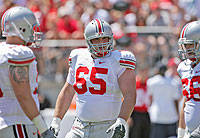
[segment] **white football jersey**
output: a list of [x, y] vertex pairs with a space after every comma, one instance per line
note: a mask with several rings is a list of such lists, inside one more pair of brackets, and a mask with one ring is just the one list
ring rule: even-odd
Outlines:
[[39, 109], [39, 104], [37, 90], [38, 86], [37, 79], [38, 72], [37, 71], [37, 66], [36, 68], [37, 62], [35, 61], [35, 57], [31, 49], [27, 47], [20, 45], [11, 45], [4, 43], [0, 43], [0, 95], [0, 129], [1, 129], [14, 124], [32, 124], [31, 120], [26, 116], [21, 107], [15, 95], [9, 79], [9, 74], [8, 69], [9, 71], [9, 65], [14, 65], [18, 66], [29, 65], [29, 74], [30, 84], [32, 95]]
[[181, 62], [178, 67], [177, 71], [179, 74], [180, 75], [183, 89], [182, 91], [184, 96], [185, 96], [188, 101], [191, 99], [193, 99], [195, 101], [200, 101], [200, 63], [198, 64], [193, 68], [192, 69], [191, 62], [190, 60], [186, 60], [182, 62]]
[[125, 70], [127, 68], [131, 69], [135, 69], [136, 60], [134, 56], [131, 52], [125, 51], [117, 51], [119, 50], [112, 51], [110, 55], [100, 58], [93, 59], [88, 49], [76, 49], [71, 52], [69, 59], [70, 67], [67, 82], [73, 86], [77, 94], [76, 103], [76, 109], [77, 115], [81, 120], [95, 122], [100, 121], [111, 120], [116, 119], [119, 114], [121, 106], [122, 100], [122, 94], [118, 83], [118, 79]]
[[187, 101], [185, 104], [184, 112], [185, 120], [186, 125], [190, 132], [191, 132], [197, 128], [199, 126], [200, 120], [199, 113], [200, 115], [200, 63], [199, 63], [194, 67], [191, 66], [191, 62], [190, 60], [186, 60], [182, 62], [179, 65], [177, 70], [181, 78], [182, 84], [182, 90], [183, 94], [187, 100]]

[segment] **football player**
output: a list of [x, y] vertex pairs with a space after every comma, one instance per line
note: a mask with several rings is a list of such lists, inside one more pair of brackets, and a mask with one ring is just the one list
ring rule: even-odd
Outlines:
[[84, 35], [88, 45], [88, 48], [75, 49], [71, 53], [69, 59], [70, 66], [67, 80], [58, 97], [56, 104], [54, 116], [51, 127], [57, 135], [60, 128], [60, 123], [67, 110], [68, 110], [73, 97], [75, 93], [77, 94], [76, 101], [76, 118], [70, 131], [65, 138], [108, 138], [106, 137], [115, 138], [124, 138], [127, 127], [127, 121], [134, 107], [136, 100], [135, 74], [136, 60], [133, 54], [128, 51], [113, 50], [113, 34], [110, 25], [103, 20], [98, 19], [94, 19], [85, 27]]
[[178, 53], [179, 53], [179, 57], [183, 60], [179, 65], [177, 70], [181, 78], [183, 91], [183, 96], [185, 97], [184, 102], [180, 115], [178, 133], [178, 138], [184, 138], [189, 137], [193, 135], [193, 131], [199, 126], [200, 122], [200, 69], [200, 51], [199, 47], [200, 41], [200, 22], [196, 21], [188, 23], [184, 26], [181, 32], [180, 37], [178, 42], [179, 46]]
[[0, 138], [38, 138], [38, 130], [43, 138], [54, 138], [54, 133], [48, 129], [46, 123], [42, 118], [39, 112], [39, 105], [37, 89], [38, 88], [37, 75], [38, 75], [36, 66], [37, 62], [36, 63], [35, 57], [32, 51], [29, 47], [31, 44], [41, 40], [41, 33], [36, 31], [39, 25], [33, 13], [28, 9], [24, 7], [20, 7], [16, 6], [7, 10], [2, 17], [1, 24], [2, 33], [6, 38], [6, 42], [0, 43]]

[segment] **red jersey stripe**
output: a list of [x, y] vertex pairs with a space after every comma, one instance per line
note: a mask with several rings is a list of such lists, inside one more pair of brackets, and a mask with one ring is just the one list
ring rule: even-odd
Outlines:
[[120, 60], [120, 63], [124, 64], [128, 64], [134, 66], [135, 66], [135, 63], [130, 61]]
[[23, 131], [22, 133], [22, 128], [20, 124], [17, 124], [17, 129], [19, 137], [20, 138], [24, 138]]
[[96, 20], [98, 27], [99, 33], [102, 33], [102, 30], [100, 21], [97, 19]]
[[9, 63], [14, 64], [27, 64], [32, 62], [37, 58], [33, 57], [35, 58], [29, 60], [23, 61], [18, 61], [8, 60]]

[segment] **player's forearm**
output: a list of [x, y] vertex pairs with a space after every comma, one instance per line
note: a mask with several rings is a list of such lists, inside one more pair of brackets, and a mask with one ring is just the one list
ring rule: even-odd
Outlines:
[[31, 96], [29, 97], [22, 96], [18, 95], [19, 96], [16, 96], [18, 100], [18, 103], [19, 101], [21, 107], [26, 115], [27, 115], [30, 120], [31, 120], [40, 114], [38, 110], [37, 106], [34, 100]]
[[26, 115], [34, 124], [38, 129], [41, 134], [47, 130], [47, 126], [45, 122], [42, 118], [39, 112], [36, 104], [29, 90], [25, 89], [23, 89], [28, 91], [24, 91], [27, 93], [23, 95], [22, 95], [18, 93], [16, 95], [17, 98], [19, 103], [20, 103], [20, 105], [22, 109]]
[[180, 114], [179, 111], [179, 102], [180, 101], [176, 100], [174, 102], [176, 110], [178, 115]]
[[70, 84], [66, 83], [62, 89], [59, 95], [58, 94], [58, 98], [56, 104], [54, 115], [54, 117], [58, 117], [58, 118], [62, 119], [69, 108], [71, 104], [74, 94], [72, 86]]
[[179, 119], [179, 128], [185, 128], [186, 124], [185, 126], [184, 113], [185, 102], [184, 100], [183, 105], [180, 112]]
[[29, 82], [26, 83], [28, 84], [17, 84], [13, 82], [14, 83], [12, 83], [14, 87], [15, 95], [21, 107], [24, 112], [28, 117], [31, 120], [35, 117], [39, 115], [39, 112], [36, 104], [31, 94], [30, 88], [29, 86]]
[[136, 102], [136, 94], [134, 93], [133, 93], [126, 95], [124, 98], [124, 100], [122, 104], [120, 112], [119, 117], [122, 118], [127, 121], [131, 114], [134, 108], [134, 106]]
[[119, 117], [122, 118], [127, 121], [127, 120], [130, 116], [133, 110], [134, 106], [136, 102], [136, 77], [135, 72], [134, 70], [126, 69], [126, 71], [120, 76], [119, 81], [119, 85], [123, 95], [124, 100], [123, 101], [120, 112]]

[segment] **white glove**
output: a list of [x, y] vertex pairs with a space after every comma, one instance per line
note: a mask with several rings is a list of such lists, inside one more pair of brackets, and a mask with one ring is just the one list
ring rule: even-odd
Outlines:
[[184, 138], [185, 133], [185, 129], [181, 128], [178, 128], [178, 132], [177, 132], [178, 134], [177, 138]]
[[120, 118], [117, 118], [116, 122], [111, 126], [107, 129], [106, 133], [108, 133], [113, 132], [111, 138], [124, 138], [126, 130], [127, 124], [127, 123], [124, 119]]
[[55, 136], [58, 136], [58, 134], [60, 130], [60, 125], [61, 119], [57, 117], [54, 117], [51, 123], [50, 130], [52, 130], [53, 131]]
[[187, 128], [186, 126], [184, 138], [190, 138], [191, 134]]
[[200, 138], [200, 126], [196, 128], [191, 134], [189, 138]]

